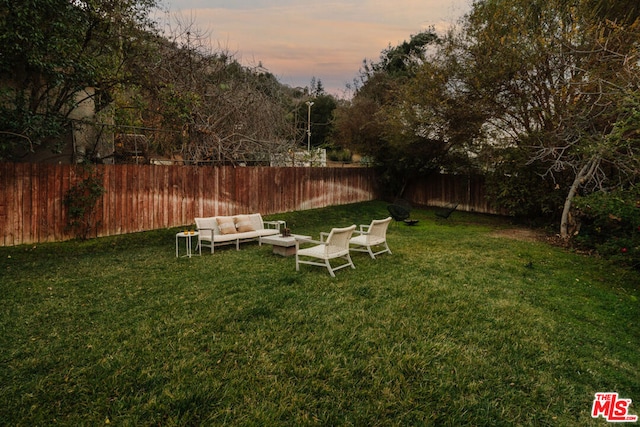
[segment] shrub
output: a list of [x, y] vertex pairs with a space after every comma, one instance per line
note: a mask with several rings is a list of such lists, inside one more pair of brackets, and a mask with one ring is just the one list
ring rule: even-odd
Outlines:
[[96, 174], [93, 169], [88, 169], [88, 175], [68, 190], [65, 196], [64, 202], [68, 211], [67, 230], [73, 230], [77, 238], [84, 240], [88, 238], [90, 232], [99, 225], [95, 220], [95, 208], [98, 201], [104, 193], [105, 189], [102, 185], [102, 177]]
[[576, 218], [580, 223], [580, 232], [575, 238], [576, 244], [585, 249], [594, 249], [602, 256], [618, 262], [640, 268], [640, 185], [627, 189], [619, 190], [609, 193], [601, 192], [593, 193], [587, 196], [576, 198], [574, 205], [576, 209]]
[[331, 161], [342, 162], [351, 162], [352, 159], [352, 155], [350, 150], [344, 149], [333, 149], [335, 150], [330, 150], [327, 155], [328, 157]]
[[545, 172], [544, 165], [536, 164], [524, 165], [526, 158], [523, 153], [516, 150], [503, 150], [499, 155], [500, 161], [496, 162], [495, 168], [487, 174], [486, 185], [488, 199], [492, 201], [495, 208], [505, 210], [509, 215], [523, 219], [547, 219], [559, 216], [560, 208], [563, 204], [566, 193], [558, 190], [564, 186], [563, 177], [557, 177], [558, 183], [542, 178]]

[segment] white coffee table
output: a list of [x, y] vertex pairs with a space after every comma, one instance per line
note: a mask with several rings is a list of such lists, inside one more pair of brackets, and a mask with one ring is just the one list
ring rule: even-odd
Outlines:
[[269, 244], [273, 246], [273, 253], [278, 255], [285, 256], [291, 256], [296, 254], [297, 246], [297, 242], [301, 240], [307, 240], [311, 239], [311, 236], [300, 235], [294, 234], [289, 235], [291, 236], [284, 237], [280, 235], [266, 236], [261, 239], [262, 243]]

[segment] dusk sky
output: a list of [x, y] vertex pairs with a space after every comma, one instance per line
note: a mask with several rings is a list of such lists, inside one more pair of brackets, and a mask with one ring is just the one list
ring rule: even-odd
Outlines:
[[260, 63], [283, 83], [296, 87], [308, 87], [313, 77], [320, 80], [327, 91], [340, 96], [346, 87], [357, 75], [364, 58], [377, 60], [382, 50], [390, 45], [395, 46], [419, 32], [432, 26], [438, 31], [443, 31], [470, 10], [471, 0], [334, 0], [324, 1], [290, 0], [167, 0], [171, 13], [186, 22], [193, 21], [199, 30], [207, 32], [214, 46], [227, 50], [244, 65], [253, 66]]

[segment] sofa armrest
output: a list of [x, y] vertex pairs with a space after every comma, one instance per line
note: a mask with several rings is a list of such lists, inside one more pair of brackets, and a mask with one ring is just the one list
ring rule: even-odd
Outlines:
[[214, 235], [215, 237], [215, 229], [213, 228], [206, 228], [202, 227], [204, 228], [197, 228], [198, 233], [199, 231], [198, 238], [201, 241], [203, 237], [208, 238], [206, 237], [210, 236], [212, 240]]
[[354, 233], [361, 234], [359, 235], [368, 234], [369, 232], [370, 224], [364, 225], [360, 224], [362, 225], [359, 226], [359, 230], [354, 230]]

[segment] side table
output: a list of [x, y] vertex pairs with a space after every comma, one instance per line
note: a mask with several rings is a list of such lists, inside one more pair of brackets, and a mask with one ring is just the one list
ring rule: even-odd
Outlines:
[[[200, 233], [197, 231], [193, 231], [189, 232], [180, 232], [176, 234], [175, 249], [176, 247], [176, 257], [179, 257], [179, 238], [185, 238], [186, 254], [182, 256], [191, 258], [192, 254], [192, 238], [195, 237], [197, 242], [197, 237]], [[199, 256], [201, 254], [201, 248], [199, 244], [197, 247]]]
[[286, 225], [286, 221], [282, 220], [276, 220], [272, 221], [264, 221], [264, 224], [267, 224], [272, 225], [280, 231], [282, 231], [282, 229], [287, 227]]

